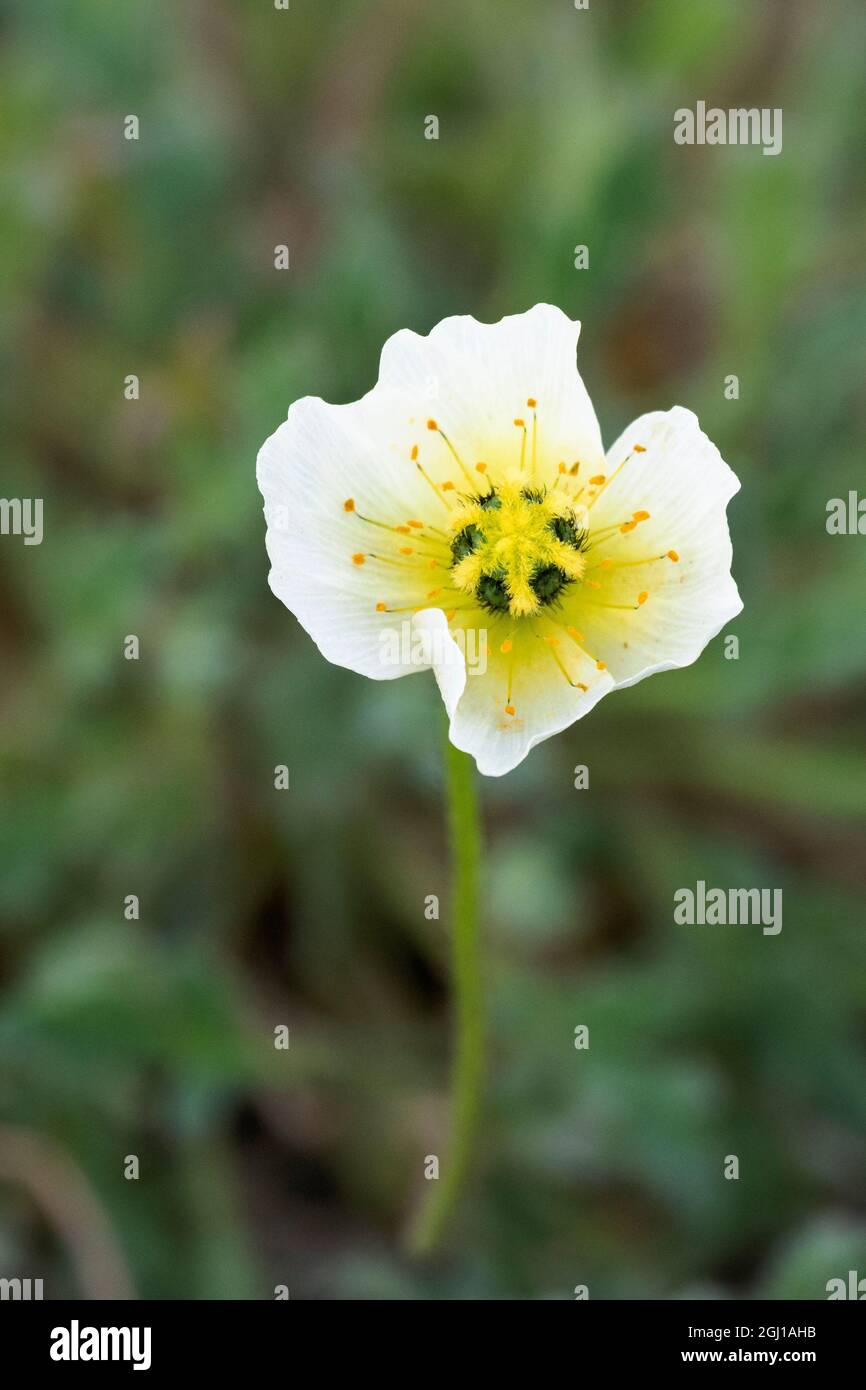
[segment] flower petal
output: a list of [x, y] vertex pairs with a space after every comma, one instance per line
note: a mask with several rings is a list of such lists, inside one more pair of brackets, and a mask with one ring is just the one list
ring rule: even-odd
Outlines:
[[[610, 565], [588, 571], [601, 582], [597, 591], [582, 585], [570, 608], [569, 617], [587, 637], [587, 650], [605, 661], [619, 686], [631, 685], [651, 673], [691, 664], [723, 626], [741, 611], [742, 603], [730, 572], [732, 552], [725, 505], [740, 487], [739, 481], [701, 429], [693, 413], [677, 406], [670, 411], [649, 413], [634, 421], [608, 453], [606, 469], [608, 480], [590, 510], [591, 533], [596, 535], [607, 525], [614, 530], [591, 550], [590, 566]], [[644, 519], [623, 534], [618, 527], [643, 513]]]
[[493, 324], [482, 323], [470, 316], [449, 317], [436, 325], [426, 337], [405, 329], [396, 334], [383, 346], [379, 384], [416, 402], [426, 400], [429, 411], [470, 466], [497, 451], [517, 460], [520, 440], [515, 433], [514, 419], [529, 419], [529, 399], [536, 400], [541, 453], [554, 469], [560, 460], [570, 463], [579, 460], [595, 468], [604, 458], [599, 425], [589, 397], [576, 366], [576, 348], [581, 325], [553, 306], [541, 303], [523, 314], [508, 316]]
[[[518, 765], [535, 745], [557, 733], [588, 713], [602, 696], [612, 690], [615, 682], [607, 671], [601, 671], [576, 646], [570, 649], [567, 660], [571, 679], [586, 686], [581, 690], [570, 684], [544, 640], [530, 636], [524, 640], [530, 650], [510, 669], [508, 655], [501, 653], [502, 626], [493, 626], [485, 631], [486, 643], [474, 640], [475, 662], [469, 661], [462, 686], [452, 671], [433, 666], [450, 720], [449, 738], [455, 746], [473, 756], [482, 775], [501, 776]], [[476, 659], [486, 646], [486, 662]], [[512, 703], [507, 702], [510, 688]]]
[[[377, 603], [398, 610], [423, 605], [425, 595], [436, 582], [437, 573], [429, 569], [422, 531], [403, 537], [361, 520], [364, 515], [391, 526], [429, 518], [439, 504], [404, 449], [401, 456], [395, 447], [391, 418], [369, 395], [360, 402], [336, 407], [312, 397], [295, 402], [285, 423], [262, 445], [257, 464], [258, 483], [264, 498], [271, 588], [303, 625], [327, 659], [376, 679], [389, 679], [421, 668], [412, 663], [383, 660], [383, 642], [398, 620], [392, 612], [377, 612]], [[398, 555], [403, 539], [413, 556]], [[387, 562], [371, 558], [378, 553], [388, 554]]]

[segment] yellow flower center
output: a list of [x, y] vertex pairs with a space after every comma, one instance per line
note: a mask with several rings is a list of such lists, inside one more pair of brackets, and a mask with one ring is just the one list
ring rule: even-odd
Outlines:
[[464, 498], [451, 515], [451, 582], [459, 591], [473, 596], [481, 607], [491, 612], [527, 618], [556, 602], [569, 584], [581, 578], [585, 570], [588, 533], [567, 500], [540, 487], [505, 481], [485, 494]]

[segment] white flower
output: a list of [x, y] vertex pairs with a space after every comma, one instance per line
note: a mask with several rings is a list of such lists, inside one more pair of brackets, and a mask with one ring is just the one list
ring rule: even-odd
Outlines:
[[447, 709], [452, 743], [473, 755], [482, 774], [501, 775], [519, 763], [533, 746], [587, 714], [603, 695], [658, 671], [688, 665], [742, 606], [732, 575], [726, 505], [740, 485], [690, 411], [679, 407], [639, 417], [605, 455], [595, 412], [574, 363], [580, 325], [547, 304], [488, 326], [468, 317], [446, 318], [426, 338], [404, 329], [383, 347], [378, 384], [358, 402], [339, 406], [304, 397], [260, 450], [257, 475], [265, 503], [271, 586], [331, 661], [378, 680], [433, 667]]

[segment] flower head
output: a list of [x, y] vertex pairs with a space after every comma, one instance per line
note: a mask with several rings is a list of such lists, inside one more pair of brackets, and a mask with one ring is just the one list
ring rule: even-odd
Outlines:
[[739, 483], [689, 411], [678, 407], [641, 416], [604, 455], [598, 422], [574, 361], [580, 325], [552, 306], [542, 305], [489, 326], [466, 316], [444, 320], [426, 337], [402, 330], [384, 345], [378, 384], [357, 403], [334, 406], [312, 397], [298, 401], [258, 454], [258, 480], [265, 502], [271, 586], [331, 660], [373, 678], [386, 679], [433, 667], [447, 709], [452, 743], [475, 756], [480, 771], [494, 776], [509, 771], [538, 743], [588, 713], [604, 694], [658, 671], [688, 665], [742, 606], [730, 572], [731, 548], [725, 510]]

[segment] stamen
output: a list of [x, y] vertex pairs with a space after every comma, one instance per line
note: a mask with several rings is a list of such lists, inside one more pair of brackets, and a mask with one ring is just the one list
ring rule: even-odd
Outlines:
[[597, 669], [600, 671], [607, 669], [606, 663], [598, 659], [586, 650], [585, 643], [586, 639], [582, 633], [572, 626], [568, 626], [564, 629], [575, 642], [586, 656], [595, 663]]
[[477, 604], [471, 604], [459, 605], [446, 611], [442, 610], [449, 624], [454, 618], [457, 613], [470, 612], [477, 613]]
[[[417, 545], [411, 546], [399, 546], [398, 554], [408, 556], [413, 555], [424, 560], [430, 560], [435, 564], [441, 564], [446, 558], [445, 546], [440, 550], [432, 551]], [[429, 544], [435, 546], [439, 544], [433, 537], [424, 537], [419, 540], [428, 540]], [[400, 531], [404, 534], [411, 534], [407, 528], [390, 528]]]
[[[645, 603], [649, 596], [649, 591], [644, 590], [637, 595], [636, 602], [632, 604], [614, 603], [593, 601], [593, 607], [599, 608], [612, 609], [623, 611], [635, 611]], [[596, 588], [600, 587], [598, 584], [591, 586]]]
[[622, 523], [618, 522], [613, 525], [602, 525], [598, 530], [589, 532], [589, 549], [594, 550], [596, 545], [600, 545], [611, 538], [615, 531], [619, 531]]
[[641, 602], [634, 604], [624, 604], [600, 602], [597, 601], [593, 603], [593, 607], [625, 611], [636, 611]]
[[677, 552], [668, 552], [660, 555], [631, 560], [615, 560], [609, 557], [602, 560], [588, 571], [588, 574], [599, 568], [612, 569], [631, 567], [654, 563], [658, 563], [666, 558], [679, 559]]
[[360, 566], [364, 564], [366, 558], [365, 554], [360, 552], [352, 555], [351, 559], [353, 564]]
[[523, 418], [515, 418], [513, 422], [514, 426], [520, 428], [522, 432], [521, 440], [520, 459], [520, 469], [523, 470], [525, 461], [525, 456], [527, 433], [525, 421]]
[[[357, 511], [354, 499], [348, 499], [343, 503], [344, 512], [353, 513], [363, 522], [386, 531], [402, 535], [410, 535], [412, 528], [425, 530], [425, 523], [417, 520], [411, 520], [405, 524], [392, 525], [367, 516]], [[438, 532], [445, 540], [444, 532]], [[432, 527], [428, 530], [434, 531], [437, 529]]]
[[[508, 671], [507, 690], [505, 707], [505, 713], [513, 715], [517, 712], [512, 702], [513, 698], [513, 682], [515, 659], [511, 654], [508, 661]], [[511, 650], [511, 644], [509, 644], [509, 653]]]
[[431, 419], [426, 422], [428, 430], [438, 432], [461, 469], [470, 485], [474, 485], [471, 475], [460, 457], [451, 441], [435, 420]]
[[679, 553], [675, 550], [669, 550], [666, 554], [669, 559], [674, 562], [678, 562], [680, 558]]
[[438, 568], [448, 573], [449, 567], [439, 561], [433, 561], [428, 563], [426, 559], [420, 564], [415, 559], [399, 558], [395, 555], [390, 556], [375, 552], [368, 552], [366, 557], [382, 564], [391, 566], [402, 570], [415, 572], [426, 571], [432, 568]]
[[591, 500], [596, 502], [602, 491], [606, 490], [618, 475], [635, 453], [641, 453], [646, 451], [642, 445], [634, 445], [631, 450], [610, 475], [601, 482], [599, 493]]
[[527, 398], [527, 405], [533, 412], [532, 439], [532, 472], [534, 477], [536, 471], [537, 457], [537, 400], [533, 397]]
[[542, 636], [533, 629], [536, 636], [545, 643], [549, 651], [561, 673], [572, 688], [576, 688], [586, 692], [588, 688], [584, 683], [575, 681], [571, 678], [561, 657], [556, 649], [559, 644], [558, 639], [549, 635]]
[[410, 457], [415, 464], [420, 474], [436, 496], [437, 500], [450, 512], [450, 508], [448, 504], [442, 496], [439, 488], [418, 460], [419, 449], [417, 445], [413, 445], [411, 450]]

